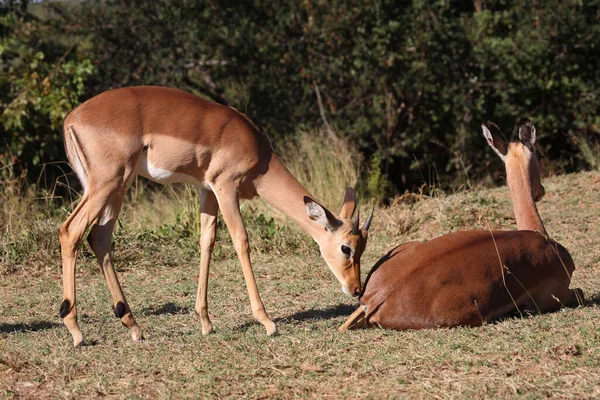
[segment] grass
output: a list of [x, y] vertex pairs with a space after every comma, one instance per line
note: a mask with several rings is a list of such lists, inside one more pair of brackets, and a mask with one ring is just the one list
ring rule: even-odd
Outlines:
[[595, 137], [593, 140], [591, 134], [587, 136], [585, 135], [579, 136], [575, 136], [575, 143], [578, 145], [582, 159], [593, 169], [600, 170], [600, 143], [599, 141], [600, 133], [595, 132]]
[[[240, 267], [222, 225], [210, 274], [209, 309], [216, 332], [204, 338], [193, 315], [199, 260], [194, 215], [193, 194], [169, 189], [147, 196], [137, 195], [134, 189], [116, 233], [115, 262], [128, 299], [147, 340], [136, 344], [112, 314], [109, 291], [88, 246], [84, 245], [77, 273], [78, 303], [81, 327], [89, 346], [73, 350], [70, 336], [57, 315], [62, 297], [56, 228], [68, 210], [61, 206], [51, 209], [21, 193], [22, 201], [9, 203], [8, 190], [2, 191], [0, 255], [0, 397], [52, 398], [63, 397], [192, 398], [223, 397], [243, 398], [440, 397], [547, 397], [600, 398], [600, 333], [599, 324], [600, 253], [599, 172], [587, 172], [544, 179], [547, 195], [538, 206], [549, 233], [569, 249], [577, 266], [572, 285], [585, 289], [587, 306], [548, 314], [509, 319], [481, 327], [397, 332], [374, 329], [339, 333], [335, 330], [355, 308], [353, 300], [345, 297], [320, 257], [315, 244], [290, 224], [281, 221], [258, 201], [244, 205], [244, 213], [250, 231], [256, 277], [268, 313], [276, 320], [281, 335], [267, 338], [262, 327], [253, 321]], [[363, 257], [363, 277], [374, 262], [394, 245], [411, 240], [422, 240], [459, 229], [490, 228], [514, 229], [515, 223], [506, 186], [489, 190], [478, 189], [434, 198], [411, 194], [397, 197], [389, 207], [376, 209], [367, 249]], [[327, 205], [337, 206], [333, 193]]]

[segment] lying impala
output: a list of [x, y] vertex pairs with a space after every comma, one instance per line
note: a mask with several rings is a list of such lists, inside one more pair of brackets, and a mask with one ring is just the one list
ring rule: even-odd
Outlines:
[[484, 124], [482, 128], [488, 143], [504, 162], [519, 231], [495, 231], [489, 230], [461, 231], [445, 235], [426, 242], [411, 242], [398, 246], [377, 262], [368, 276], [360, 300], [361, 305], [339, 330], [376, 326], [396, 330], [462, 326], [474, 326], [495, 320], [513, 311], [530, 310], [540, 312], [552, 311], [564, 305], [576, 305], [584, 298], [581, 289], [570, 290], [569, 286], [575, 266], [571, 257], [565, 248], [548, 237], [535, 204], [545, 193], [540, 181], [538, 153], [535, 148], [536, 130], [530, 121], [524, 119], [519, 130], [520, 142], [506, 144]]
[[269, 336], [277, 333], [276, 326], [266, 313], [257, 288], [251, 264], [247, 233], [240, 213], [239, 200], [260, 196], [294, 220], [318, 243], [322, 256], [348, 295], [356, 296], [361, 292], [360, 258], [365, 248], [372, 214], [360, 229], [358, 217], [351, 221], [356, 207], [356, 198], [353, 190], [348, 188], [339, 217], [315, 201], [275, 155], [268, 141], [245, 115], [235, 110], [178, 90], [160, 87], [132, 87], [107, 91], [85, 102], [68, 115], [64, 123], [65, 148], [70, 162], [84, 188], [81, 201], [59, 230], [62, 256], [64, 300], [60, 308], [60, 315], [73, 338], [75, 347], [83, 343], [83, 337], [77, 322], [75, 287], [75, 268], [77, 253], [87, 229], [91, 227], [88, 241], [99, 262], [112, 296], [114, 313], [130, 331], [134, 340], [142, 339], [142, 332], [134, 319], [114, 270], [111, 254], [112, 233], [126, 192], [135, 176], [140, 175], [159, 183], [185, 182], [200, 187], [201, 229], [201, 253], [199, 282], [195, 311], [201, 322], [203, 334], [211, 333], [212, 327], [208, 314], [207, 289], [210, 259], [215, 240], [217, 214], [220, 209], [233, 241], [244, 274], [254, 318], [264, 325]]

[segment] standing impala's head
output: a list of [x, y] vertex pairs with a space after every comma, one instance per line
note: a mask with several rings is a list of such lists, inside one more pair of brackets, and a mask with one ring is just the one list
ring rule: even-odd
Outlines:
[[373, 210], [364, 225], [360, 228], [359, 214], [352, 219], [357, 204], [355, 191], [348, 187], [339, 218], [327, 209], [308, 197], [303, 197], [307, 213], [310, 219], [322, 225], [323, 232], [317, 240], [322, 256], [333, 273], [342, 285], [342, 290], [346, 295], [356, 297], [361, 293], [360, 258], [366, 246], [369, 229], [373, 214]]
[[500, 137], [498, 133], [492, 133], [488, 128], [484, 122], [482, 126], [483, 133], [489, 144], [505, 163], [508, 184], [511, 186], [516, 184], [527, 185], [531, 188], [531, 195], [536, 202], [542, 199], [545, 193], [545, 188], [541, 185], [540, 176], [540, 162], [541, 156], [539, 152], [535, 147], [536, 135], [536, 130], [532, 122], [527, 119], [523, 119], [520, 123], [519, 132], [519, 142], [505, 143]]

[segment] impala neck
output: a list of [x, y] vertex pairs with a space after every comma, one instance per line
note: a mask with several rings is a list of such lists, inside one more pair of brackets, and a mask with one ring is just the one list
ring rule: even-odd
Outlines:
[[263, 175], [256, 179], [255, 184], [258, 195], [294, 221], [319, 244], [321, 236], [326, 232], [324, 226], [310, 219], [307, 213], [304, 201], [304, 196], [307, 196], [315, 200], [289, 171], [285, 165], [273, 154], [269, 164], [267, 172]]
[[547, 234], [535, 203], [531, 188], [531, 184], [525, 166], [514, 171], [507, 168], [507, 180], [511, 194], [517, 226], [518, 230], [525, 230], [538, 231], [547, 236]]

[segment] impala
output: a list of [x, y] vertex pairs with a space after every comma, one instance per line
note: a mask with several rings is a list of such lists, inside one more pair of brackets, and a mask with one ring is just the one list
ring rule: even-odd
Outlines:
[[535, 147], [536, 131], [531, 121], [523, 120], [519, 130], [520, 142], [506, 144], [483, 123], [482, 128], [487, 142], [505, 163], [508, 185], [511, 193], [518, 231], [475, 230], [451, 233], [426, 242], [411, 242], [398, 246], [377, 262], [368, 276], [360, 300], [361, 305], [338, 330], [375, 326], [398, 330], [461, 326], [474, 326], [495, 320], [511, 312], [529, 310], [540, 312], [552, 311], [564, 305], [577, 305], [584, 298], [581, 289], [570, 290], [569, 286], [575, 266], [571, 257], [564, 247], [548, 237], [535, 203], [542, 198], [545, 192], [540, 180], [538, 152]]
[[207, 302], [207, 290], [210, 259], [215, 242], [217, 213], [220, 209], [233, 241], [243, 272], [254, 318], [262, 324], [269, 335], [277, 334], [276, 326], [267, 314], [259, 294], [252, 269], [247, 234], [239, 208], [240, 199], [250, 199], [258, 195], [297, 222], [318, 244], [323, 257], [347, 295], [356, 296], [361, 292], [360, 258], [365, 248], [372, 213], [360, 229], [358, 216], [351, 220], [356, 207], [356, 197], [352, 188], [348, 188], [339, 217], [319, 204], [291, 174], [273, 152], [268, 140], [245, 115], [235, 110], [175, 89], [160, 87], [129, 87], [105, 92], [83, 103], [68, 115], [64, 123], [65, 146], [68, 158], [84, 189], [83, 195], [78, 205], [59, 229], [62, 258], [64, 299], [60, 308], [60, 315], [73, 338], [75, 347], [83, 343], [83, 337], [77, 322], [75, 280], [75, 269], [77, 254], [86, 231], [91, 226], [88, 241], [98, 260], [112, 296], [114, 313], [129, 330], [134, 340], [142, 339], [142, 331], [135, 321], [114, 269], [111, 254], [112, 233], [127, 189], [137, 174], [159, 183], [185, 182], [198, 187], [200, 191], [201, 225], [201, 252], [199, 281], [195, 310], [205, 335], [212, 331]]

